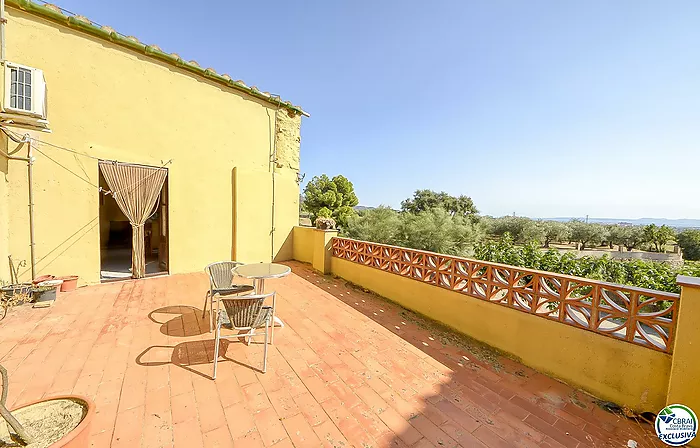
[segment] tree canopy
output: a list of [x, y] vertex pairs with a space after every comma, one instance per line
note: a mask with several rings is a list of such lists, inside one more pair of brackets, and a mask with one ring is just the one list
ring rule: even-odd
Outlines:
[[445, 210], [441, 208], [436, 208], [416, 213], [403, 212], [399, 213], [387, 207], [381, 207], [364, 211], [350, 219], [344, 233], [351, 238], [424, 250], [453, 255], [468, 255], [474, 243], [481, 238], [480, 227], [469, 220], [460, 216], [452, 216]]
[[484, 225], [491, 236], [502, 237], [507, 233], [515, 242], [522, 243], [532, 241], [542, 242], [544, 239], [544, 230], [537, 226], [536, 222], [526, 217], [507, 216], [499, 218], [484, 219]]
[[579, 220], [571, 220], [568, 224], [571, 231], [571, 240], [581, 244], [581, 250], [584, 250], [588, 246], [599, 244], [607, 238], [607, 230], [603, 225], [594, 223], [589, 223]]
[[364, 210], [349, 219], [345, 232], [346, 236], [355, 239], [385, 244], [395, 245], [399, 244], [399, 236], [401, 221], [399, 213], [388, 207], [381, 206], [377, 208]]
[[410, 213], [402, 213], [402, 219], [399, 237], [401, 245], [417, 249], [454, 255], [467, 255], [473, 244], [479, 239], [477, 227], [468, 219], [461, 216], [453, 216], [447, 211], [441, 208], [435, 208], [414, 214]]
[[348, 219], [355, 215], [354, 206], [358, 205], [359, 201], [354, 191], [353, 183], [340, 174], [330, 179], [327, 175], [323, 175], [314, 177], [306, 186], [304, 192], [304, 199], [303, 206], [304, 210], [310, 213], [312, 222], [315, 222], [316, 218], [321, 217], [332, 217], [341, 227], [347, 225]]
[[538, 221], [537, 226], [541, 229], [543, 237], [542, 242], [545, 248], [549, 248], [551, 242], [563, 242], [568, 240], [571, 235], [571, 230], [565, 223], [556, 221]]
[[643, 231], [645, 240], [646, 241], [653, 244], [656, 251], [661, 252], [668, 241], [673, 240], [676, 236], [674, 229], [666, 225], [658, 226], [654, 224], [650, 224], [645, 226]]
[[437, 208], [440, 208], [446, 211], [452, 216], [458, 216], [475, 220], [478, 214], [478, 211], [470, 197], [463, 195], [457, 197], [452, 196], [445, 192], [437, 192], [425, 189], [415, 191], [413, 197], [402, 201], [401, 206], [402, 211], [415, 214]]
[[630, 251], [645, 242], [645, 237], [643, 227], [639, 226], [632, 226], [612, 225], [608, 227], [608, 238], [611, 244], [615, 244], [623, 246], [629, 251]]
[[677, 241], [682, 250], [683, 256], [686, 260], [700, 261], [700, 229], [686, 229], [677, 234]]

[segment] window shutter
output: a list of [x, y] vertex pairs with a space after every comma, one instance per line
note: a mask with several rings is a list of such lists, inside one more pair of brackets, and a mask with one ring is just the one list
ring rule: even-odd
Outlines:
[[39, 69], [32, 69], [32, 113], [40, 116], [45, 119], [47, 115], [46, 105], [47, 89], [44, 77], [43, 71]]
[[11, 67], [7, 64], [4, 65], [5, 71], [5, 87], [3, 103], [3, 107], [6, 111], [10, 107], [10, 103], [11, 81]]

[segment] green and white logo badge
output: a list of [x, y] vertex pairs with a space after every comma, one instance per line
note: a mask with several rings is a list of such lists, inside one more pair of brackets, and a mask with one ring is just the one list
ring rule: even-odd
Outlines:
[[660, 440], [666, 444], [672, 446], [680, 446], [689, 443], [697, 435], [698, 425], [697, 415], [689, 407], [679, 404], [673, 404], [666, 407], [660, 411], [656, 418], [655, 425], [656, 432]]

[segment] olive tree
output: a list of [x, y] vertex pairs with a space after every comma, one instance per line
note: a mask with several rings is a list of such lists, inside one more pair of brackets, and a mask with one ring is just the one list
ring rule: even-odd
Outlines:
[[507, 233], [512, 237], [515, 242], [522, 243], [534, 241], [541, 242], [545, 241], [544, 229], [534, 221], [526, 217], [505, 216], [505, 217], [492, 219], [488, 221], [488, 232], [493, 236], [502, 237]]
[[574, 219], [569, 222], [568, 225], [571, 231], [571, 240], [581, 244], [580, 248], [583, 250], [588, 246], [599, 244], [607, 238], [607, 230], [603, 225], [595, 223], [587, 223], [581, 220]]
[[388, 207], [382, 206], [377, 208], [364, 210], [357, 215], [351, 217], [344, 232], [345, 236], [355, 239], [393, 245], [397, 243], [401, 221], [399, 213]]
[[562, 242], [566, 241], [570, 238], [571, 232], [570, 228], [565, 223], [556, 221], [540, 221], [536, 224], [541, 230], [543, 237], [542, 241], [545, 248], [549, 248], [551, 242]]
[[610, 243], [624, 246], [629, 251], [631, 251], [645, 241], [645, 238], [642, 226], [629, 226], [613, 225], [608, 227], [609, 235], [608, 239]]
[[397, 244], [407, 247], [452, 255], [465, 255], [479, 238], [479, 228], [468, 219], [458, 216], [451, 216], [449, 212], [441, 208], [434, 208], [429, 210], [416, 213], [401, 213], [401, 220], [399, 232], [397, 239]]
[[470, 219], [473, 221], [477, 220], [478, 215], [478, 211], [470, 197], [463, 195], [457, 197], [452, 196], [445, 192], [437, 192], [430, 190], [424, 189], [415, 191], [413, 197], [402, 201], [401, 206], [402, 211], [415, 214], [437, 208], [441, 208], [448, 212], [452, 216], [457, 216]]

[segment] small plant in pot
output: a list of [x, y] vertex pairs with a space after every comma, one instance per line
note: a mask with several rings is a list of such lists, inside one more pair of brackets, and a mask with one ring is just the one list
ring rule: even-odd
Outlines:
[[329, 230], [334, 229], [336, 225], [336, 221], [332, 218], [328, 217], [318, 217], [315, 221], [316, 228], [322, 230]]
[[77, 396], [68, 396], [49, 398], [22, 406], [10, 412], [6, 407], [9, 381], [7, 370], [0, 364], [0, 374], [2, 381], [2, 393], [0, 397], [0, 416], [8, 425], [0, 425], [0, 447], [59, 448], [87, 448], [89, 441], [89, 427], [95, 412], [95, 406], [90, 400]]

